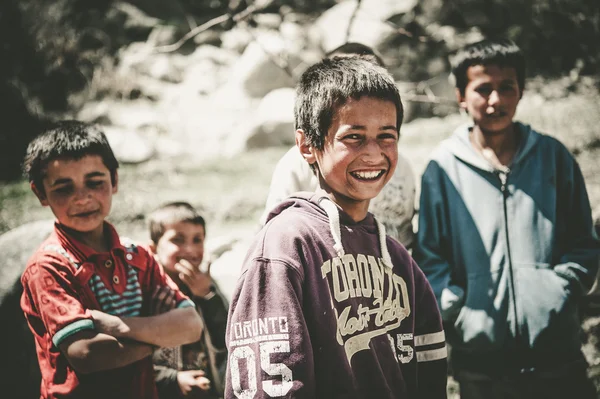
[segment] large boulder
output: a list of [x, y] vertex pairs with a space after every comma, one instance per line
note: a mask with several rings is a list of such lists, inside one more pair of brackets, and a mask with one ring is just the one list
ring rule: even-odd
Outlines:
[[380, 50], [382, 45], [391, 37], [398, 34], [397, 28], [387, 22], [392, 17], [410, 12], [419, 3], [415, 0], [365, 0], [361, 1], [353, 0], [347, 0], [339, 3], [322, 14], [316, 22], [310, 34], [313, 40], [326, 52], [330, 51], [346, 42], [359, 42]]

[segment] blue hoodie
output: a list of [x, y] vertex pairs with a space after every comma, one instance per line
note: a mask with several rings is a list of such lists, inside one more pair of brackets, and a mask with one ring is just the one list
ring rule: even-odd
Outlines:
[[469, 140], [470, 126], [461, 126], [435, 150], [422, 178], [419, 221], [418, 243], [414, 256], [433, 288], [446, 328], [447, 340], [452, 345], [455, 368], [502, 373], [522, 369], [555, 370], [566, 364], [582, 362], [579, 319], [577, 309], [578, 300], [591, 286], [598, 267], [599, 243], [594, 233], [590, 206], [582, 174], [575, 160], [566, 148], [556, 139], [536, 132], [528, 126], [517, 123], [521, 133], [521, 145], [509, 169], [497, 170], [476, 152]]

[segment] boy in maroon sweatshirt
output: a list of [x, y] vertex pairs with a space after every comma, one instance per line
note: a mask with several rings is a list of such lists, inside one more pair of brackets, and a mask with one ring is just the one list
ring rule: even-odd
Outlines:
[[368, 211], [369, 201], [378, 194], [394, 173], [398, 157], [397, 144], [403, 113], [399, 94], [393, 79], [384, 69], [360, 59], [334, 59], [322, 61], [310, 67], [299, 80], [295, 110], [297, 147], [318, 177], [320, 187], [316, 193], [292, 196], [272, 211], [249, 251], [231, 303], [226, 340], [230, 357], [226, 380], [225, 398], [445, 398], [447, 374], [445, 338], [434, 295], [425, 277], [402, 245], [386, 235], [384, 227]]

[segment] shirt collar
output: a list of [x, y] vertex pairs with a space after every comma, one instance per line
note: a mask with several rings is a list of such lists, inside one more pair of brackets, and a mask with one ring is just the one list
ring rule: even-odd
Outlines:
[[[102, 253], [97, 251], [73, 237], [65, 227], [56, 221], [55, 226], [56, 235], [62, 247], [68, 250], [74, 255], [76, 262], [80, 264], [89, 260]], [[104, 230], [107, 235], [109, 240], [110, 254], [123, 258], [123, 256], [127, 250], [122, 244], [120, 238], [113, 225], [105, 221], [104, 224]]]

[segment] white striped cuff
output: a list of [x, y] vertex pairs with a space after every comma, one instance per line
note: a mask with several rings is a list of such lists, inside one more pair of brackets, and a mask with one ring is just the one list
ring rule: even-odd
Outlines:
[[445, 346], [441, 348], [422, 351], [417, 351], [417, 362], [426, 362], [438, 360], [443, 359], [447, 357], [447, 349]]
[[[420, 335], [416, 335], [414, 339], [417, 358], [417, 362], [425, 362], [438, 360], [447, 358], [447, 348], [445, 344], [445, 335], [443, 330], [438, 332]], [[438, 346], [432, 349], [430, 346]], [[441, 343], [445, 346], [440, 347]]]

